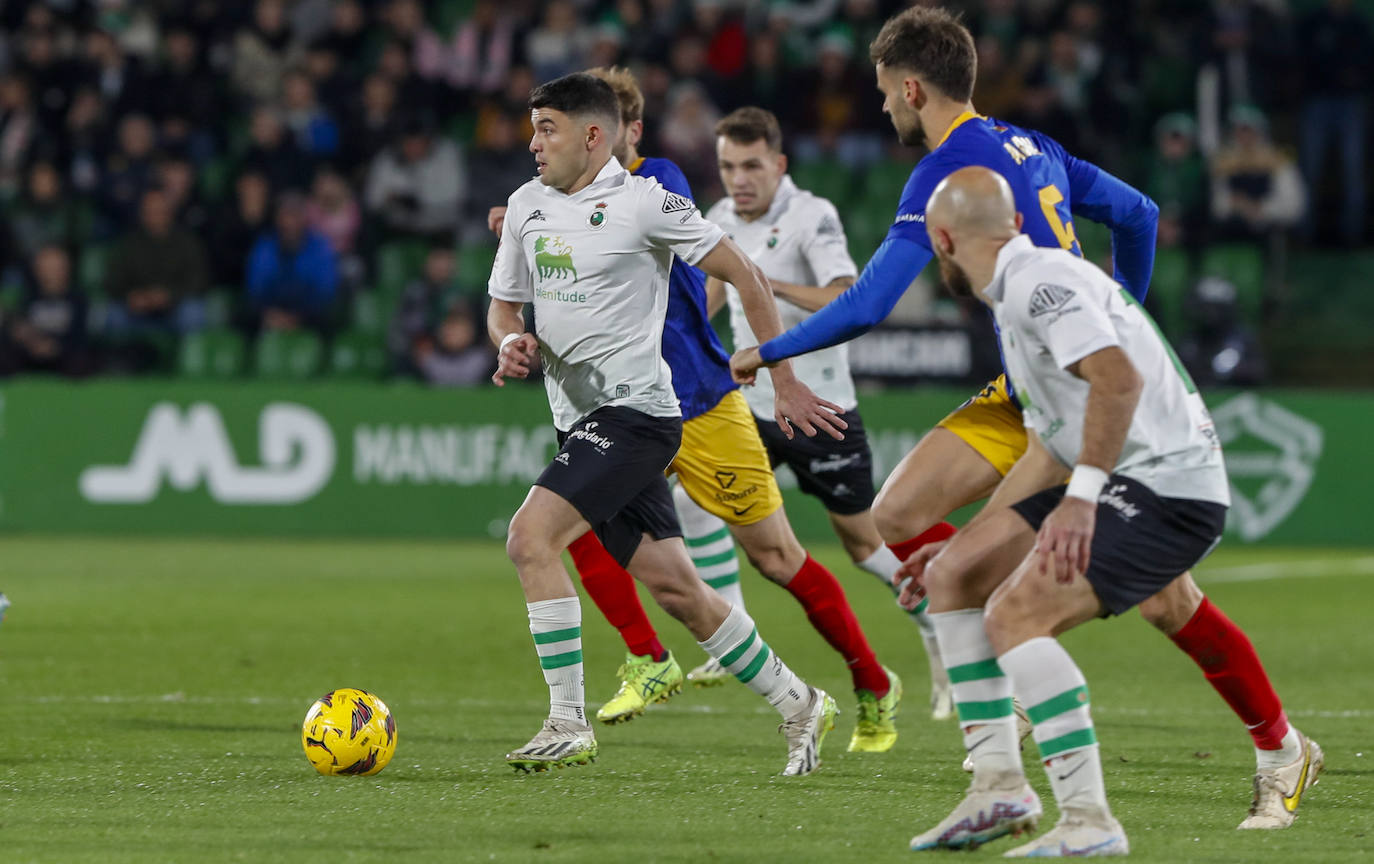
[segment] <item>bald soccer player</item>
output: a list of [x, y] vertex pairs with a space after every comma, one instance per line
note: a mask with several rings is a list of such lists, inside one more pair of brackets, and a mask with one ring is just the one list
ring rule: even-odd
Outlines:
[[[1084, 676], [1054, 637], [1094, 618], [1122, 614], [1180, 578], [1219, 543], [1231, 497], [1220, 445], [1202, 398], [1167, 342], [1133, 297], [1099, 268], [1064, 250], [1037, 247], [1023, 233], [1010, 186], [1000, 174], [983, 167], [964, 167], [937, 185], [926, 208], [927, 230], [944, 282], [957, 297], [975, 296], [993, 310], [1008, 374], [1021, 398], [1030, 443], [979, 515], [936, 554], [924, 549], [905, 562], [900, 575], [913, 577], [901, 599], [911, 605], [925, 592], [945, 661], [981, 673], [953, 676], [956, 703], [982, 705], [980, 721], [964, 725], [975, 776], [967, 796], [943, 822], [910, 841], [913, 850], [970, 846], [1035, 827], [1042, 809], [1021, 768], [1011, 708], [1013, 694], [1026, 706], [1061, 816], [1052, 831], [1007, 853], [1007, 857], [1122, 856], [1130, 850], [1125, 832], [1110, 812]], [[1291, 813], [1322, 768], [1322, 751], [1295, 729], [1302, 756], [1291, 768], [1268, 774], [1274, 804]], [[1253, 809], [1248, 821], [1274, 818], [1266, 809]]]

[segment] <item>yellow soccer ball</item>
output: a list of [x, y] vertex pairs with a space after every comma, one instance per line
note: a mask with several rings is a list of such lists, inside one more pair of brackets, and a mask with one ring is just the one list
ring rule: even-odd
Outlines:
[[343, 688], [325, 694], [310, 707], [302, 726], [302, 742], [306, 757], [318, 772], [324, 775], [374, 775], [384, 769], [394, 755], [397, 739], [396, 722], [388, 707], [375, 695], [359, 689]]

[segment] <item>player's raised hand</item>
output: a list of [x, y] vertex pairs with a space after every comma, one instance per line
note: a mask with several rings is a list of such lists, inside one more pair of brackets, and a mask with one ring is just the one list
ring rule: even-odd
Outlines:
[[791, 424], [796, 424], [807, 437], [814, 437], [819, 429], [838, 441], [843, 439], [847, 424], [841, 417], [845, 410], [840, 406], [819, 397], [791, 373], [791, 369], [784, 365], [775, 368], [772, 377], [775, 393], [775, 418], [780, 428], [789, 440], [795, 436]]
[[487, 220], [488, 228], [496, 235], [500, 237], [507, 209], [505, 206], [497, 206], [489, 209]]
[[894, 584], [898, 591], [897, 603], [904, 609], [912, 612], [926, 596], [924, 578], [928, 564], [951, 542], [946, 540], [924, 544], [903, 562], [894, 575]]
[[504, 341], [498, 353], [498, 367], [492, 378], [494, 384], [504, 387], [504, 377], [511, 377], [521, 379], [527, 378], [537, 362], [538, 356], [538, 341], [534, 335], [528, 332], [519, 335], [515, 338]]
[[737, 351], [730, 359], [730, 369], [733, 380], [739, 385], [751, 385], [755, 383], [757, 370], [764, 365], [757, 345]]
[[1096, 503], [1079, 498], [1066, 496], [1044, 521], [1037, 536], [1036, 551], [1039, 557], [1039, 567], [1042, 574], [1047, 573], [1051, 560], [1054, 564], [1056, 581], [1068, 584], [1077, 576], [1085, 573], [1089, 563], [1092, 537], [1095, 529]]

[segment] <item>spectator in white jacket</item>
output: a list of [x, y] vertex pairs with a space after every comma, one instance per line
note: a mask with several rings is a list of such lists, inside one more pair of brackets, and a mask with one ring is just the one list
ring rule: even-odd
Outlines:
[[368, 214], [378, 221], [384, 239], [390, 236], [403, 235], [434, 237], [453, 234], [458, 224], [467, 183], [460, 150], [453, 141], [435, 134], [431, 123], [420, 117], [406, 123], [392, 144], [375, 156], [368, 170], [364, 200]]
[[1296, 226], [1305, 212], [1306, 192], [1304, 182], [1293, 159], [1283, 153], [1269, 140], [1266, 119], [1258, 109], [1240, 105], [1231, 111], [1228, 141], [1212, 157], [1212, 215], [1223, 235], [1239, 239], [1261, 237]]

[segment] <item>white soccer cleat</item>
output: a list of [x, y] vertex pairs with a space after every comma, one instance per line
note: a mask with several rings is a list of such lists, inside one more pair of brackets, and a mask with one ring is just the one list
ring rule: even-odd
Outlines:
[[1035, 840], [1006, 852], [1004, 858], [1036, 858], [1122, 856], [1129, 854], [1129, 844], [1121, 824], [1107, 813], [1065, 810], [1055, 827]]
[[713, 657], [708, 657], [707, 661], [688, 672], [685, 679], [695, 687], [710, 687], [724, 684], [733, 676]]
[[835, 700], [821, 689], [812, 687], [812, 698], [808, 707], [798, 716], [779, 725], [779, 731], [783, 733], [788, 743], [788, 760], [782, 775], [787, 776], [803, 776], [813, 772], [820, 764], [820, 753], [824, 738], [834, 726], [834, 719], [840, 713]]
[[561, 767], [586, 764], [595, 761], [599, 749], [590, 724], [550, 718], [545, 720], [541, 731], [524, 746], [506, 754], [505, 760], [520, 772], [544, 771], [551, 767]]
[[[1021, 749], [1024, 750], [1026, 741], [1031, 735], [1033, 730], [1033, 725], [1019, 699], [1013, 698], [1013, 708], [1016, 724], [1018, 739], [1021, 745]], [[972, 756], [968, 754], [962, 764], [963, 772], [972, 773], [974, 769]]]
[[939, 849], [972, 849], [1008, 834], [1018, 835], [1035, 828], [1043, 812], [1038, 797], [1023, 775], [1017, 772], [999, 772], [983, 777], [975, 777], [963, 801], [938, 825], [926, 832], [912, 838], [909, 845], [912, 852]]
[[1276, 770], [1258, 772], [1254, 778], [1254, 789], [1252, 803], [1247, 816], [1237, 828], [1241, 829], [1279, 829], [1289, 827], [1296, 818], [1296, 812], [1306, 790], [1315, 785], [1324, 766], [1324, 756], [1320, 746], [1298, 731], [1303, 750], [1296, 760]]

